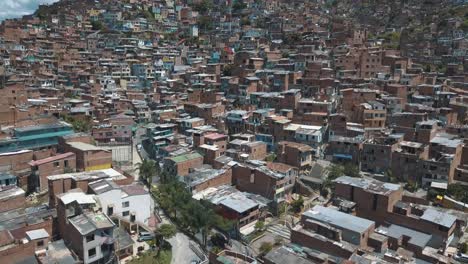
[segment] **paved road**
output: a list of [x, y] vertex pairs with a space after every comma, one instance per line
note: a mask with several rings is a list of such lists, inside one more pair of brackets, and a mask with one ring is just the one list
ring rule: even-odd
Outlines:
[[174, 237], [168, 240], [172, 246], [172, 258], [171, 263], [174, 264], [189, 264], [194, 260], [199, 260], [198, 256], [190, 249], [189, 244], [190, 239], [185, 235], [182, 233], [177, 233]]
[[[191, 241], [189, 237], [179, 231], [174, 237], [168, 240], [172, 247], [172, 257], [171, 264], [190, 264], [194, 260], [198, 260], [198, 257], [192, 250], [189, 246], [190, 241]], [[173, 223], [169, 220], [162, 210], [156, 210], [161, 219], [161, 224], [171, 224]]]
[[132, 161], [134, 169], [134, 173], [135, 181], [139, 181], [139, 171], [137, 165], [138, 164], [142, 162], [142, 158], [146, 158], [147, 156], [146, 152], [142, 148], [140, 152], [137, 149], [137, 144], [141, 144], [142, 138], [142, 137], [145, 133], [145, 128], [138, 128], [136, 132], [135, 131], [135, 136], [133, 140], [133, 161]]
[[242, 243], [241, 242], [237, 240], [231, 239], [231, 248], [232, 250], [243, 254], [249, 256], [254, 256], [256, 255], [254, 251], [247, 246]]

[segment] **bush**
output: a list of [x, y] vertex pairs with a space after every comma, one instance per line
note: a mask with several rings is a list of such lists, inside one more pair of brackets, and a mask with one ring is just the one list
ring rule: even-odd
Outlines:
[[451, 184], [448, 186], [447, 193], [447, 194], [455, 199], [464, 203], [468, 203], [468, 186], [460, 185], [462, 184]]
[[460, 249], [461, 253], [466, 254], [468, 251], [468, 244], [465, 242], [461, 244]]
[[273, 249], [273, 245], [271, 243], [267, 242], [263, 242], [260, 247], [259, 249], [262, 255], [263, 254], [267, 254], [269, 252]]
[[255, 225], [255, 229], [258, 230], [263, 230], [265, 226], [265, 223], [262, 221], [257, 221]]
[[298, 196], [300, 197], [298, 199], [293, 201], [291, 204], [292, 209], [295, 213], [299, 213], [302, 209], [304, 205], [304, 200], [302, 196]]
[[227, 241], [224, 236], [218, 233], [217, 233], [212, 236], [211, 237], [210, 239], [214, 247], [214, 248], [218, 248], [220, 249], [224, 248]]
[[278, 246], [283, 244], [283, 242], [284, 242], [282, 238], [278, 236], [278, 237], [275, 238], [275, 245], [277, 245]]

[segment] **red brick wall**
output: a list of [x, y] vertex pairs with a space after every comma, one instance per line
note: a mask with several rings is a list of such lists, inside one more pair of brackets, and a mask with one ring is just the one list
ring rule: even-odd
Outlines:
[[32, 256], [34, 255], [35, 247], [34, 243], [26, 243], [28, 244], [23, 244], [0, 251], [0, 258], [4, 264], [11, 264], [18, 263], [23, 260], [27, 257]]
[[0, 213], [19, 208], [23, 206], [25, 206], [24, 205], [26, 201], [25, 196], [18, 196], [13, 198], [1, 201], [0, 202]]
[[233, 169], [229, 168], [222, 174], [214, 178], [193, 187], [194, 191], [199, 192], [211, 187], [215, 187], [227, 184], [230, 185], [232, 184], [232, 170]]
[[332, 243], [335, 241], [327, 240], [329, 241], [324, 241], [315, 237], [310, 236], [306, 233], [301, 232], [301, 230], [292, 230], [291, 235], [291, 242], [302, 246], [312, 248], [331, 255], [338, 256], [347, 259], [354, 253], [343, 249], [339, 245]]
[[83, 170], [84, 168], [86, 171], [86, 168], [91, 167], [108, 164], [112, 164], [112, 152], [110, 151], [90, 151], [85, 153], [84, 154], [83, 158], [84, 166]]
[[11, 168], [14, 174], [16, 172], [14, 171], [19, 171], [29, 169], [29, 164], [28, 164], [32, 159], [33, 161], [33, 151], [28, 151], [28, 152], [10, 155], [6, 155], [0, 156], [0, 167], [4, 167]]
[[55, 207], [56, 205], [57, 200], [56, 199], [56, 195], [67, 192], [68, 190], [72, 189], [72, 179], [70, 178], [65, 178], [61, 179], [53, 180], [48, 180], [49, 200], [49, 206], [51, 207]]
[[198, 158], [186, 161], [185, 162], [181, 162], [176, 165], [177, 167], [177, 175], [184, 176], [188, 175], [189, 173], [190, 168], [198, 168], [202, 166], [203, 164], [203, 157], [199, 157], [201, 158]]
[[35, 224], [29, 224], [20, 228], [11, 231], [12, 236], [16, 239], [22, 239], [26, 237], [26, 232], [29, 231], [39, 229], [45, 229], [50, 236], [54, 235], [53, 234], [53, 220], [51, 216], [43, 221]]
[[[73, 156], [47, 163], [38, 166], [38, 170], [40, 179], [40, 190], [42, 191], [47, 190], [48, 186], [48, 181], [47, 177], [53, 175], [61, 174], [65, 173], [65, 161], [68, 161], [68, 169], [72, 170], [73, 172], [76, 168], [76, 158], [74, 154]], [[53, 164], [57, 162], [58, 162], [58, 166], [57, 166]]]

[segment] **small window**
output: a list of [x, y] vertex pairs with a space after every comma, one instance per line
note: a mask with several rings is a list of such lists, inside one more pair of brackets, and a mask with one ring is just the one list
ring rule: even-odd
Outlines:
[[96, 254], [96, 248], [91, 248], [93, 249], [88, 250], [88, 257], [91, 258], [89, 257], [94, 257]]
[[94, 238], [94, 234], [89, 234], [91, 235], [87, 235], [86, 238], [86, 242], [90, 242], [94, 240], [95, 236]]
[[107, 211], [107, 215], [109, 216], [113, 215], [113, 207], [112, 206], [108, 206]]
[[59, 167], [60, 165], [61, 164], [57, 161], [53, 163], [54, 165], [54, 167]]
[[122, 202], [122, 207], [124, 208], [129, 207], [129, 201], [125, 201], [127, 202]]
[[38, 246], [36, 247], [40, 247], [44, 246], [44, 242], [45, 241], [41, 240], [39, 241], [38, 241], [36, 245]]
[[129, 214], [129, 211], [123, 211], [122, 214], [122, 216], [126, 217], [124, 216], [129, 216], [130, 212]]

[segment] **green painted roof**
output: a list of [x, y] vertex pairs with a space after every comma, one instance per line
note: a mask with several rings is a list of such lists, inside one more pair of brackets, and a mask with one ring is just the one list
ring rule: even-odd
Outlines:
[[177, 156], [170, 158], [170, 159], [176, 163], [179, 163], [195, 159], [204, 157], [201, 154], [197, 153], [189, 153], [191, 154], [186, 154]]

